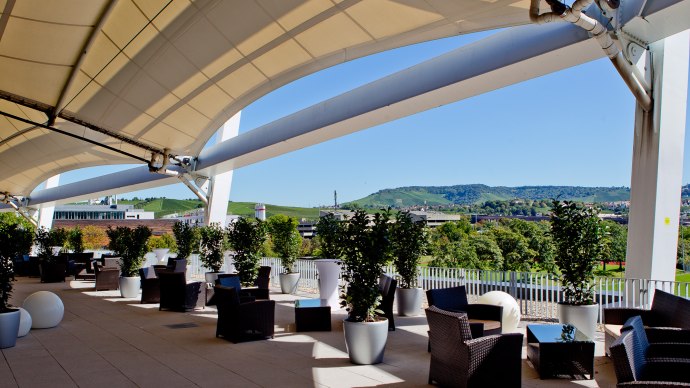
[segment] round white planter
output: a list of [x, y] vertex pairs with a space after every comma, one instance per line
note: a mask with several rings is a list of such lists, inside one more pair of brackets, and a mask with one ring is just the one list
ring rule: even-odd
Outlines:
[[596, 327], [599, 311], [599, 304], [578, 306], [559, 303], [558, 308], [559, 323], [565, 324], [566, 323], [574, 325], [578, 330], [593, 340], [596, 332]]
[[22, 308], [26, 310], [31, 317], [31, 329], [42, 329], [55, 327], [60, 323], [64, 316], [64, 305], [60, 298], [54, 293], [47, 291], [37, 291], [25, 298], [22, 304]]
[[167, 255], [169, 251], [169, 248], [157, 248], [159, 249], [155, 249], [152, 251], [155, 255], [159, 264], [167, 264]]
[[223, 273], [225, 273], [221, 271], [219, 272], [206, 272], [205, 275], [205, 279], [206, 283], [213, 285], [215, 285], [215, 282], [218, 277], [218, 275]]
[[282, 294], [292, 294], [296, 292], [298, 283], [300, 278], [300, 272], [295, 272], [293, 273], [283, 273], [279, 274], [279, 278], [281, 289]]
[[9, 312], [0, 313], [0, 349], [15, 347], [20, 323], [20, 310], [17, 309]]
[[139, 277], [119, 277], [119, 287], [122, 298], [135, 298], [138, 296], [141, 286], [141, 281]]
[[396, 296], [398, 315], [403, 316], [415, 316], [420, 314], [423, 294], [424, 292], [422, 288], [412, 288], [408, 289], [404, 288], [396, 288]]
[[319, 283], [320, 299], [326, 299], [331, 308], [336, 309], [340, 309], [338, 289], [340, 270], [340, 261], [333, 259], [318, 259], [314, 261], [318, 270]]
[[386, 318], [380, 321], [374, 322], [350, 322], [345, 319], [343, 329], [348, 353], [351, 362], [355, 364], [366, 365], [382, 363], [388, 334], [388, 323]]

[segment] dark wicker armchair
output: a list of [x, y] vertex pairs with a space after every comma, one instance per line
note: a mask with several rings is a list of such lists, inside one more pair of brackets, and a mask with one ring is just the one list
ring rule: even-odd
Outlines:
[[473, 338], [478, 338], [486, 335], [501, 334], [502, 330], [502, 316], [503, 310], [502, 306], [498, 306], [482, 304], [469, 304], [468, 301], [465, 286], [460, 286], [448, 288], [427, 290], [426, 293], [429, 306], [435, 306], [443, 310], [455, 312], [466, 312], [468, 317]]
[[[257, 299], [262, 299], [255, 296], [254, 294], [258, 290], [254, 288], [243, 289], [238, 274], [219, 274], [215, 282], [215, 285], [234, 288], [240, 300], [240, 303], [244, 303], [254, 301]], [[216, 304], [215, 293], [215, 288], [207, 289], [206, 297], [207, 301], [206, 305], [208, 306]]]
[[387, 275], [382, 275], [379, 284], [379, 288], [382, 298], [379, 308], [383, 313], [378, 315], [386, 317], [388, 321], [389, 331], [395, 331], [395, 324], [393, 312], [393, 308], [395, 293], [397, 286], [397, 280]]
[[218, 312], [218, 316], [216, 337], [222, 337], [235, 343], [239, 342], [264, 339], [269, 338], [273, 338], [274, 334], [275, 312], [275, 301], [271, 300], [258, 300], [251, 302], [241, 303], [237, 293], [234, 287], [225, 287], [217, 284], [214, 291]]
[[140, 268], [139, 273], [141, 281], [141, 304], [150, 303], [160, 303], [160, 281], [155, 273], [154, 269], [150, 267], [145, 268]]
[[629, 319], [625, 324], [620, 336], [612, 344], [610, 350], [613, 361], [619, 387], [634, 386], [658, 387], [679, 386], [690, 386], [690, 349], [690, 345], [675, 343], [650, 344], [647, 339], [641, 317], [637, 316]]
[[523, 334], [516, 333], [486, 336], [481, 338], [472, 339], [469, 324], [466, 313], [458, 313], [446, 311], [433, 306], [425, 310], [430, 330], [431, 354], [429, 377], [429, 384], [435, 382], [442, 386], [465, 387], [521, 387], [522, 352]]
[[646, 328], [646, 334], [650, 343], [671, 342], [685, 342], [690, 343], [690, 300], [677, 296], [661, 290], [655, 290], [651, 309], [612, 307], [606, 307], [603, 311], [603, 317], [605, 337], [605, 348], [607, 352], [615, 340], [621, 333], [621, 328], [628, 319], [635, 316], [640, 316], [643, 323]]
[[102, 267], [98, 262], [94, 261], [93, 264], [95, 279], [95, 291], [106, 290], [115, 290], [119, 289], [119, 280], [120, 272], [118, 268]]
[[182, 312], [205, 307], [205, 283], [199, 282], [186, 283], [185, 272], [162, 272], [158, 274], [160, 289], [160, 303], [159, 310], [169, 310]]

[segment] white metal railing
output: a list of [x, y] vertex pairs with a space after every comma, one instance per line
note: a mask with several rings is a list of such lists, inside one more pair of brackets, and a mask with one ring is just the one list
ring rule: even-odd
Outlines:
[[[465, 285], [470, 301], [475, 301], [481, 295], [487, 292], [496, 290], [506, 292], [515, 298], [523, 316], [538, 319], [557, 319], [557, 305], [563, 298], [560, 288], [560, 283], [554, 276], [543, 273], [504, 271], [496, 271], [456, 268], [418, 267], [418, 286], [426, 290]], [[601, 311], [605, 305], [621, 307], [650, 307], [654, 289], [660, 289], [686, 298], [690, 297], [690, 282], [660, 281], [644, 279], [628, 279], [605, 277], [596, 277], [594, 289], [597, 301], [600, 305], [600, 319], [602, 316]], [[315, 263], [311, 260], [297, 260], [294, 269], [302, 274], [298, 286], [299, 291], [313, 293], [318, 292], [318, 274]], [[271, 267], [271, 285], [279, 288], [279, 275], [282, 271], [281, 259], [276, 258], [262, 258], [259, 265]], [[187, 271], [189, 279], [202, 280], [206, 269], [201, 266], [197, 255], [192, 255]], [[391, 276], [398, 276], [392, 264], [384, 267], [384, 273]], [[226, 263], [222, 270], [235, 269], [230, 256], [226, 254]], [[152, 259], [147, 257], [147, 264], [156, 257]]]

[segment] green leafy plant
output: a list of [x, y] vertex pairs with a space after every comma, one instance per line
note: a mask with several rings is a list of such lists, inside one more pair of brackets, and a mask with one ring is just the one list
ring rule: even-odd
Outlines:
[[116, 255], [121, 257], [120, 261], [121, 277], [132, 277], [137, 276], [140, 267], [144, 259], [144, 256], [148, 250], [147, 246], [147, 242], [152, 233], [150, 228], [143, 226], [139, 226], [133, 229], [128, 227], [117, 227], [113, 229], [109, 227], [106, 231], [110, 241], [107, 248], [114, 251]]
[[167, 233], [160, 236], [153, 236], [148, 240], [147, 244], [147, 248], [149, 252], [153, 252], [154, 249], [163, 249], [167, 248], [172, 252], [176, 252], [177, 248], [176, 242], [173, 236]]
[[417, 270], [422, 254], [426, 251], [427, 240], [423, 221], [414, 222], [411, 217], [409, 212], [400, 212], [396, 214], [395, 223], [390, 226], [392, 255], [396, 269], [400, 277], [400, 288], [411, 288], [417, 286]]
[[68, 231], [67, 239], [68, 245], [74, 253], [81, 253], [84, 251], [83, 232], [78, 226]]
[[21, 224], [15, 223], [0, 222], [0, 313], [9, 311], [9, 301], [13, 288], [14, 275], [13, 258], [19, 255], [29, 252], [33, 241], [33, 231], [29, 229], [25, 229]]
[[54, 228], [50, 230], [42, 227], [36, 230], [35, 241], [37, 245], [38, 257], [40, 257], [41, 261], [45, 263], [53, 263], [57, 261], [57, 257], [53, 255], [52, 247], [64, 247], [68, 237], [68, 232], [62, 228]]
[[340, 306], [347, 308], [348, 316], [347, 320], [352, 322], [375, 321], [376, 317], [375, 313], [381, 299], [379, 288], [379, 278], [382, 273], [383, 266], [389, 258], [391, 245], [390, 236], [390, 209], [374, 214], [371, 225], [367, 213], [361, 210], [357, 210], [354, 215], [344, 226], [343, 257], [343, 278], [347, 283], [342, 287]]
[[343, 228], [343, 223], [336, 218], [332, 213], [329, 213], [320, 218], [316, 225], [316, 238], [318, 239], [320, 252], [318, 257], [325, 258], [338, 259], [342, 256]]
[[599, 260], [604, 240], [605, 231], [599, 218], [597, 210], [571, 201], [560, 201], [554, 200], [552, 204], [551, 223], [551, 233], [556, 250], [555, 260], [560, 272], [561, 283], [564, 294], [564, 303], [575, 305], [589, 305], [594, 303], [594, 292], [593, 287], [594, 269]]
[[258, 219], [252, 221], [246, 218], [240, 218], [228, 229], [228, 240], [235, 252], [234, 260], [242, 285], [251, 286], [257, 277], [260, 257], [260, 252], [263, 244], [267, 237], [267, 228], [266, 223]]
[[273, 245], [273, 249], [281, 259], [285, 273], [292, 273], [294, 264], [300, 249], [302, 238], [297, 230], [298, 222], [296, 218], [286, 216], [286, 215], [279, 214], [270, 217], [267, 222], [269, 231], [271, 235], [271, 240]]
[[199, 252], [199, 246], [200, 242], [199, 229], [187, 223], [178, 221], [173, 226], [173, 232], [177, 246], [178, 258], [183, 258], [187, 259], [189, 264], [189, 258], [191, 254]]
[[201, 227], [199, 231], [200, 239], [200, 259], [204, 267], [215, 273], [219, 273], [224, 261], [224, 252], [227, 246], [225, 230], [217, 223], [213, 223], [210, 225]]

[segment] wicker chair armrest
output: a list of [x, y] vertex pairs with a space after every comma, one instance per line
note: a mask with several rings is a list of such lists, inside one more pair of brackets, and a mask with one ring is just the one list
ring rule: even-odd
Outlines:
[[642, 317], [644, 323], [648, 324], [647, 322], [653, 314], [650, 310], [641, 309], [639, 308], [631, 308], [612, 307], [603, 309], [603, 320], [604, 324], [609, 324], [622, 325], [630, 318], [638, 315]]
[[616, 386], [619, 388], [629, 387], [642, 388], [673, 388], [690, 387], [690, 383], [679, 382], [657, 381], [630, 381], [632, 382], [618, 383]]
[[502, 321], [502, 306], [489, 305], [485, 304], [467, 304], [465, 311], [467, 312], [468, 318], [473, 319], [491, 320], [498, 321]]
[[[500, 354], [503, 359], [509, 360], [512, 358], [520, 359], [521, 355], [523, 340], [523, 334], [519, 333], [507, 333], [509, 334], [491, 335], [470, 340], [464, 343], [467, 347], [469, 351], [469, 356], [472, 363], [482, 364], [486, 358], [492, 355]], [[500, 364], [495, 367], [499, 368]]]
[[257, 300], [256, 297], [249, 295], [240, 295], [239, 298], [239, 300], [241, 304], [254, 302]]
[[673, 328], [661, 327], [653, 327], [644, 329], [650, 343], [690, 343], [690, 330], [688, 329]]
[[244, 303], [239, 305], [240, 312], [242, 315], [246, 314], [261, 313], [265, 314], [267, 312], [271, 312], [275, 310], [275, 301], [271, 300], [258, 300], [248, 303]]
[[663, 358], [650, 358], [648, 357], [640, 380], [655, 381], [665, 381], [690, 383], [690, 374], [688, 374], [688, 370], [690, 370], [690, 360], [686, 359]]

